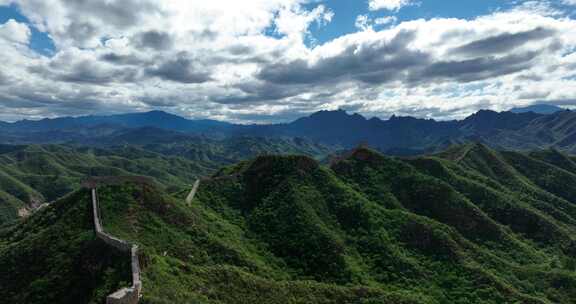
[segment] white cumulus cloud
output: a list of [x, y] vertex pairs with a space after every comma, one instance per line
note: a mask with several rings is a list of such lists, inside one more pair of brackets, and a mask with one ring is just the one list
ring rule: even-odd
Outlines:
[[410, 0], [369, 0], [369, 9], [372, 10], [379, 10], [383, 9], [386, 10], [395, 11], [401, 9], [401, 8], [412, 4], [414, 3]]
[[9, 19], [6, 23], [0, 25], [0, 38], [6, 41], [24, 44], [28, 43], [31, 34], [31, 30], [26, 24], [17, 22], [13, 19]]

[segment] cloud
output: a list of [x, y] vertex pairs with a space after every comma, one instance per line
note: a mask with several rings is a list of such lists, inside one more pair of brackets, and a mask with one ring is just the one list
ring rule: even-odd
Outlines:
[[6, 23], [0, 25], [0, 39], [10, 42], [14, 43], [27, 44], [30, 38], [31, 34], [31, 30], [26, 24], [17, 22], [13, 19], [9, 19]]
[[389, 24], [398, 22], [397, 21], [397, 17], [393, 16], [387, 16], [383, 17], [377, 18], [374, 20], [374, 24], [383, 26]]
[[425, 69], [422, 74], [416, 76], [420, 79], [412, 79], [420, 82], [434, 80], [453, 80], [461, 82], [468, 82], [488, 79], [510, 74], [530, 68], [534, 59], [540, 54], [536, 52], [527, 52], [525, 53], [508, 55], [503, 57], [483, 57], [459, 61], [440, 61], [432, 64]]
[[410, 0], [369, 0], [369, 9], [374, 11], [383, 9], [385, 10], [396, 11], [402, 8], [403, 7], [415, 4]]
[[[357, 19], [358, 30], [322, 43], [314, 39], [314, 29], [329, 25], [335, 13], [316, 1], [301, 0], [201, 1], [120, 0], [99, 1], [77, 0], [19, 0], [18, 8], [32, 23], [27, 24], [10, 21], [0, 26], [0, 60], [3, 64], [0, 76], [0, 112], [7, 113], [0, 117], [31, 118], [144, 110], [159, 108], [190, 117], [224, 119], [240, 122], [255, 122], [281, 120], [322, 109], [349, 108], [368, 115], [415, 114], [439, 119], [460, 118], [483, 106], [497, 110], [537, 100], [576, 100], [576, 21], [558, 12], [558, 5], [524, 2], [512, 9], [467, 19], [440, 17], [399, 22], [394, 16], [374, 17], [371, 11]], [[28, 47], [32, 25], [53, 39], [56, 49], [52, 57], [41, 56]], [[387, 6], [394, 11], [401, 7]]]
[[[276, 84], [301, 84], [332, 83], [354, 81], [372, 85], [400, 82], [411, 86], [441, 81], [469, 82], [499, 77], [531, 68], [540, 52], [530, 51], [498, 57], [490, 55], [494, 53], [501, 53], [514, 48], [514, 43], [520, 44], [520, 42], [507, 43], [496, 47], [490, 46], [500, 38], [490, 38], [476, 41], [448, 52], [467, 55], [484, 54], [484, 56], [470, 59], [445, 60], [426, 49], [415, 49], [408, 47], [419, 38], [417, 31], [401, 30], [388, 40], [382, 39], [367, 42], [363, 41], [347, 44], [341, 51], [330, 56], [320, 55], [318, 60], [308, 61], [300, 59], [284, 63], [271, 65], [262, 69], [258, 75], [259, 79]], [[542, 30], [535, 30], [537, 34], [528, 34], [523, 36], [543, 36]], [[481, 53], [478, 49], [485, 49]]]
[[302, 39], [304, 35], [309, 34], [308, 29], [311, 23], [315, 22], [320, 25], [324, 25], [330, 22], [335, 15], [323, 5], [320, 5], [308, 12], [301, 9], [289, 10], [280, 10], [277, 18], [275, 19], [274, 24], [278, 33], [287, 36], [291, 38]]
[[489, 54], [504, 53], [521, 46], [529, 42], [536, 40], [542, 40], [551, 37], [555, 34], [555, 30], [539, 27], [532, 30], [515, 33], [505, 33], [472, 42], [456, 48], [453, 51], [454, 53], [478, 56]]
[[49, 32], [56, 43], [57, 47], [62, 48], [66, 46], [94, 47], [100, 45], [100, 38], [109, 35], [115, 36], [134, 28], [147, 20], [155, 20], [165, 14], [156, 4], [154, 0], [118, 0], [102, 1], [80, 0], [19, 0], [18, 5], [23, 14], [30, 19], [39, 30]]
[[259, 79], [278, 84], [294, 84], [334, 82], [354, 80], [370, 83], [386, 82], [400, 79], [408, 71], [427, 64], [429, 59], [425, 53], [408, 49], [407, 45], [415, 39], [415, 33], [411, 31], [401, 31], [389, 40], [380, 40], [369, 42], [359, 42], [346, 45], [342, 51], [331, 56], [324, 56], [314, 62], [306, 61], [301, 59], [285, 63], [266, 66], [258, 75]]
[[0, 73], [0, 86], [5, 85], [7, 85], [9, 82], [9, 80], [7, 76], [3, 74], [1, 70]]
[[65, 82], [83, 83], [92, 84], [108, 84], [114, 82], [134, 82], [138, 74], [135, 70], [125, 69], [120, 70], [118, 69], [106, 69], [101, 66], [89, 61], [82, 61], [70, 67], [70, 72], [59, 74], [58, 79]]
[[137, 34], [133, 39], [134, 39], [135, 46], [139, 48], [159, 50], [164, 50], [171, 49], [174, 42], [170, 34], [163, 32], [155, 30], [151, 30]]
[[103, 54], [99, 57], [100, 60], [111, 63], [111, 64], [120, 65], [142, 65], [147, 64], [147, 62], [133, 55], [120, 54], [112, 52], [107, 53]]
[[355, 21], [355, 27], [361, 30], [366, 30], [371, 28], [370, 21], [368, 15], [358, 15]]
[[287, 88], [278, 85], [254, 82], [255, 83], [247, 83], [238, 85], [237, 88], [241, 93], [235, 93], [230, 95], [216, 96], [212, 101], [222, 104], [255, 104], [267, 101], [280, 100], [289, 97], [297, 95], [302, 92], [302, 88], [297, 87]]
[[390, 24], [396, 23], [397, 17], [393, 16], [389, 16], [381, 17], [373, 19], [366, 15], [358, 15], [355, 21], [355, 27], [360, 30], [365, 31], [370, 30], [374, 30], [375, 27], [383, 27]]
[[146, 72], [149, 75], [158, 77], [165, 80], [189, 84], [196, 83], [203, 83], [211, 80], [209, 72], [200, 71], [200, 68], [196, 67], [193, 62], [193, 59], [188, 57], [187, 53], [182, 53], [177, 56], [177, 58], [166, 61], [155, 67], [147, 69]]

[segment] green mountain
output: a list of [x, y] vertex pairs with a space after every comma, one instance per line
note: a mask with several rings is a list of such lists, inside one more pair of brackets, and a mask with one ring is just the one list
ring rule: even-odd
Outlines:
[[[217, 171], [220, 167], [265, 154], [297, 153], [319, 158], [323, 158], [335, 149], [300, 139], [275, 139], [240, 137], [225, 141], [208, 140], [199, 137], [194, 140], [189, 141], [140, 145], [121, 145], [104, 148], [57, 145], [26, 145], [18, 146], [0, 145], [0, 225], [22, 216], [26, 216], [43, 203], [52, 201], [78, 188], [81, 180], [87, 176], [107, 176], [136, 175], [152, 177], [171, 192], [187, 188], [197, 177], [209, 175]], [[129, 138], [139, 138], [133, 134]]]
[[[99, 187], [98, 191], [105, 230], [113, 235], [140, 245], [143, 286], [142, 303], [572, 303], [576, 297], [576, 165], [573, 159], [554, 150], [529, 153], [499, 152], [478, 144], [455, 146], [437, 155], [406, 159], [390, 158], [368, 149], [360, 148], [334, 161], [329, 168], [306, 156], [262, 156], [221, 169], [210, 178], [202, 180], [198, 193], [190, 205], [184, 202], [187, 190], [168, 195], [160, 186], [129, 184]], [[0, 276], [0, 297], [12, 303], [76, 303], [103, 303], [105, 295], [128, 283], [128, 257], [106, 246], [94, 236], [88, 190], [79, 190], [34, 214], [19, 224], [0, 229], [0, 269], [9, 269]]]

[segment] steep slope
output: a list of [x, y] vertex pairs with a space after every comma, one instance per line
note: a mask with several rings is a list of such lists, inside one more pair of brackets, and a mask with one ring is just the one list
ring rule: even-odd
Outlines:
[[25, 216], [27, 211], [25, 205], [22, 201], [8, 193], [4, 191], [0, 191], [0, 226], [13, 220], [19, 217]]
[[[499, 184], [503, 190], [527, 205], [536, 212], [544, 213], [546, 217], [554, 220], [554, 226], [545, 225], [556, 230], [560, 229], [566, 233], [574, 233], [573, 227], [576, 217], [576, 206], [570, 197], [565, 197], [562, 187], [566, 182], [570, 183], [572, 180], [562, 181], [563, 178], [573, 178], [570, 173], [552, 165], [534, 159], [525, 154], [514, 152], [498, 152], [480, 144], [473, 144], [467, 146], [467, 152], [457, 160], [462, 167], [481, 173]], [[563, 235], [559, 233], [554, 236]], [[547, 181], [552, 179], [554, 182]]]

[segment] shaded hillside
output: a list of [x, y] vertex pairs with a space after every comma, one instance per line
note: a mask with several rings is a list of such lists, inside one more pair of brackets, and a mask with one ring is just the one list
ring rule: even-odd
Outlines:
[[[576, 173], [568, 166], [573, 160], [555, 151], [545, 151], [529, 154], [493, 151], [482, 144], [456, 146], [438, 155], [406, 159], [390, 158], [368, 149], [357, 149], [326, 167], [306, 156], [263, 156], [222, 169], [211, 178], [202, 181], [198, 192], [190, 206], [183, 201], [188, 191], [182, 191], [173, 197], [152, 186], [128, 184], [102, 187], [98, 190], [105, 229], [111, 233], [140, 245], [143, 276], [143, 303], [489, 303], [572, 303], [576, 295], [576, 207], [572, 190], [576, 185]], [[12, 230], [24, 237], [31, 234], [24, 227], [45, 217], [39, 212]], [[79, 192], [67, 200], [72, 206], [89, 204], [86, 195]], [[0, 233], [0, 246], [10, 248], [16, 240]], [[11, 286], [8, 291], [20, 297], [21, 292]], [[46, 261], [31, 261], [33, 265], [44, 265]], [[555, 186], [562, 179], [564, 187]]]

